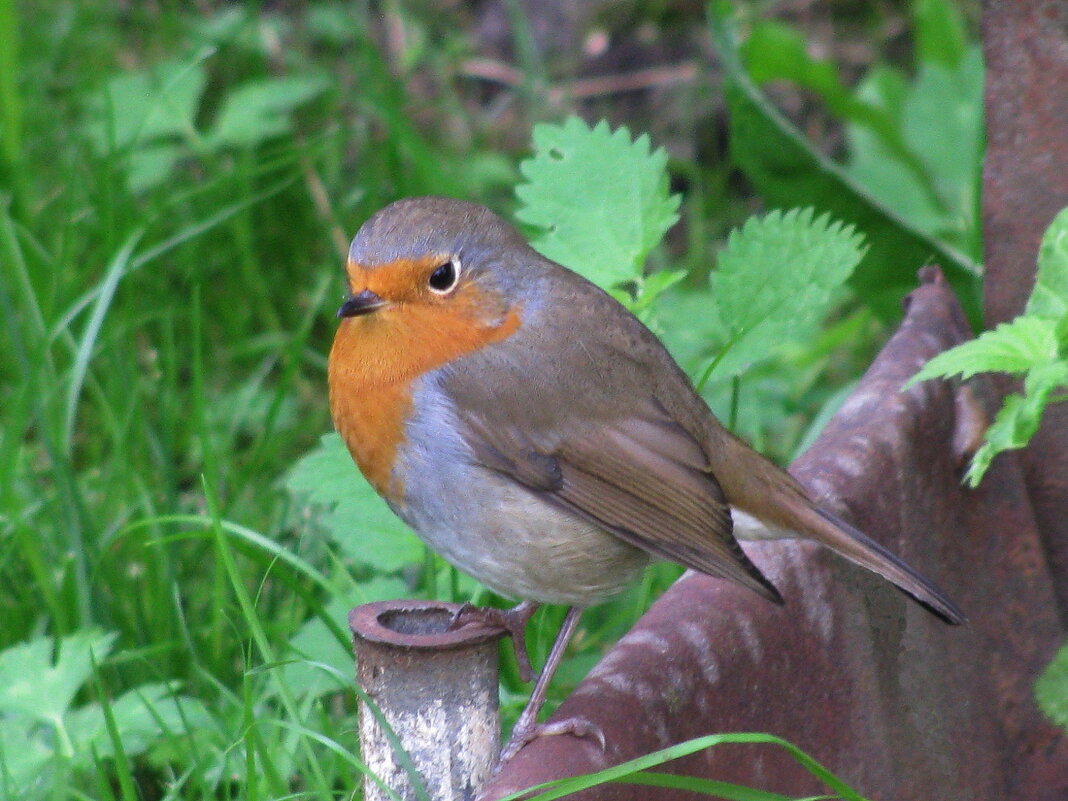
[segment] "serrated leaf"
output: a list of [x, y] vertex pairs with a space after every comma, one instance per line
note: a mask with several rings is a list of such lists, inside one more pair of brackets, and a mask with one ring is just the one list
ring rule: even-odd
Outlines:
[[516, 215], [519, 220], [541, 230], [531, 244], [544, 255], [572, 269], [604, 288], [640, 277], [646, 257], [676, 220], [679, 198], [668, 193], [667, 156], [663, 149], [651, 150], [648, 135], [632, 140], [626, 127], [611, 131], [604, 120], [591, 130], [578, 117], [570, 117], [563, 125], [539, 124], [532, 131], [536, 155], [519, 165], [526, 182], [515, 189], [523, 205]]
[[1061, 728], [1068, 729], [1068, 645], [1064, 645], [1057, 652], [1036, 682], [1034, 688], [1035, 697], [1039, 706], [1047, 717]]
[[1038, 428], [1053, 391], [1068, 386], [1068, 360], [1061, 352], [1061, 344], [1068, 338], [1068, 208], [1056, 216], [1044, 234], [1040, 249], [1035, 285], [1023, 315], [933, 358], [903, 388], [933, 377], [959, 375], [965, 379], [979, 372], [1025, 373], [1023, 394], [1009, 394], [985, 435], [985, 442], [973, 458], [965, 479], [972, 487], [979, 483], [995, 456], [1001, 452], [1026, 446]]
[[1037, 366], [1057, 360], [1058, 350], [1055, 322], [1038, 317], [1023, 315], [990, 331], [983, 332], [976, 338], [937, 355], [927, 362], [922, 369], [904, 385], [905, 390], [919, 382], [933, 378], [960, 375], [964, 380], [980, 372], [1004, 372], [1012, 374], [1023, 373]]
[[1059, 321], [1068, 316], [1068, 207], [1057, 214], [1044, 233], [1039, 250], [1036, 281], [1024, 313]]
[[388, 507], [360, 474], [339, 435], [333, 433], [322, 436], [319, 446], [298, 460], [284, 480], [284, 486], [292, 493], [302, 497], [309, 505], [326, 507], [329, 511], [321, 515], [320, 522], [327, 534], [349, 558], [383, 572], [392, 572], [422, 560], [424, 548], [421, 542]]
[[731, 118], [730, 143], [732, 157], [751, 179], [769, 205], [793, 206], [798, 198], [859, 228], [871, 246], [850, 282], [870, 306], [887, 319], [900, 316], [900, 297], [915, 286], [915, 270], [934, 259], [942, 266], [971, 319], [979, 319], [981, 307], [977, 266], [963, 253], [919, 229], [895, 209], [891, 209], [844, 170], [813, 147], [795, 125], [785, 118], [751, 80], [739, 57], [736, 35], [732, 21], [733, 7], [730, 3], [715, 3], [711, 6], [710, 25], [713, 42], [725, 71], [725, 93]]
[[810, 334], [827, 313], [835, 290], [849, 278], [864, 254], [862, 238], [853, 227], [830, 221], [828, 214], [816, 218], [812, 209], [783, 212], [774, 211], [762, 218], [750, 218], [741, 229], [732, 231], [711, 278], [714, 296], [720, 319], [732, 340], [730, 350], [717, 368], [719, 375], [740, 373], [749, 364], [773, 353], [781, 344]]
[[207, 139], [213, 146], [252, 146], [289, 131], [292, 125], [291, 114], [299, 106], [321, 93], [328, 84], [323, 76], [291, 76], [265, 79], [244, 84], [227, 94], [215, 124]]
[[1056, 388], [1068, 385], [1068, 362], [1057, 361], [1036, 366], [1029, 371], [1024, 383], [1024, 395], [1012, 394], [1006, 397], [1001, 408], [985, 434], [985, 442], [973, 458], [965, 478], [970, 487], [978, 485], [994, 457], [1004, 451], [1025, 447], [1038, 429], [1045, 409], [1049, 402], [1049, 396]]
[[34, 719], [54, 724], [62, 718], [75, 695], [92, 674], [92, 660], [100, 662], [109, 654], [117, 634], [103, 632], [97, 629], [86, 629], [65, 637], [58, 641], [48, 637], [37, 637], [10, 647], [0, 653], [0, 712], [21, 714]]

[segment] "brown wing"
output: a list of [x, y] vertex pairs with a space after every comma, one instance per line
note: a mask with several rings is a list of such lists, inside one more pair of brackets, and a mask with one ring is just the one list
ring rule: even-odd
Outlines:
[[652, 399], [626, 418], [592, 424], [554, 437], [553, 432], [524, 433], [515, 424], [493, 424], [473, 413], [462, 414], [466, 439], [480, 462], [645, 551], [714, 576], [732, 579], [779, 603], [779, 594], [745, 555], [733, 537], [730, 510], [720, 486], [707, 468], [707, 458], [697, 442]]

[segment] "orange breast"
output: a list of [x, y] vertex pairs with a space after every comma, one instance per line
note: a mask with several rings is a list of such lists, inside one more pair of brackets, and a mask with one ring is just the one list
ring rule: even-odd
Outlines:
[[405, 424], [412, 411], [412, 383], [425, 373], [492, 343], [502, 341], [518, 329], [521, 317], [515, 308], [494, 325], [485, 324], [477, 310], [484, 307], [477, 297], [455, 297], [453, 304], [436, 306], [400, 303], [364, 316], [342, 319], [331, 350], [328, 369], [330, 404], [333, 421], [359, 468], [379, 494], [398, 503], [403, 497], [403, 477], [393, 472], [398, 450], [404, 440]]

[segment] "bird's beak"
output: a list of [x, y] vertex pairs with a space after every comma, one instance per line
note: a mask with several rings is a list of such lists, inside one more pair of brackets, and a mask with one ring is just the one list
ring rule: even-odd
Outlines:
[[358, 293], [349, 296], [339, 309], [336, 316], [340, 318], [355, 317], [371, 313], [387, 305], [387, 301], [368, 289], [364, 289]]

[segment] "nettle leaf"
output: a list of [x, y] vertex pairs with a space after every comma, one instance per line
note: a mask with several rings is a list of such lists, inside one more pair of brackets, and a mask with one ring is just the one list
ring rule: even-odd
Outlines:
[[1062, 351], [1068, 340], [1068, 208], [1057, 215], [1044, 234], [1040, 248], [1035, 286], [1027, 303], [1025, 314], [931, 359], [902, 389], [931, 378], [959, 375], [965, 379], [981, 372], [1004, 372], [1024, 375], [1024, 393], [1009, 395], [985, 434], [985, 443], [974, 456], [965, 478], [971, 486], [977, 485], [995, 456], [1001, 452], [1026, 446], [1040, 425], [1043, 413], [1055, 390], [1068, 387], [1068, 355]]
[[290, 131], [292, 124], [291, 115], [295, 109], [323, 92], [328, 84], [324, 76], [294, 76], [267, 79], [245, 83], [228, 93], [208, 140], [214, 146], [229, 145], [243, 147], [252, 146]]
[[333, 432], [323, 436], [318, 446], [299, 460], [284, 479], [284, 486], [311, 506], [326, 507], [319, 520], [326, 533], [351, 559], [382, 572], [393, 572], [423, 559], [424, 548], [421, 542], [388, 507], [361, 475], [339, 435]]
[[[732, 157], [771, 206], [790, 207], [799, 199], [854, 225], [866, 235], [870, 247], [851, 280], [851, 287], [881, 316], [893, 320], [900, 315], [900, 297], [914, 287], [917, 268], [933, 260], [941, 265], [970, 316], [979, 319], [979, 268], [961, 252], [918, 227], [878, 195], [816, 149], [755, 84], [741, 60], [733, 17], [734, 5], [722, 1], [710, 4], [710, 32], [725, 73], [724, 92], [731, 118], [730, 143]], [[892, 109], [859, 96], [850, 117], [854, 123], [867, 114], [873, 141], [886, 145], [886, 137], [876, 134], [875, 118], [893, 119]], [[872, 116], [872, 107], [882, 108], [887, 113]]]
[[905, 384], [904, 390], [922, 381], [938, 377], [960, 376], [965, 379], [982, 372], [1024, 373], [1038, 365], [1057, 360], [1058, 348], [1055, 321], [1033, 316], [1021, 316], [990, 331], [983, 332], [975, 339], [957, 346], [936, 356], [926, 363], [922, 369]]
[[75, 695], [92, 674], [93, 659], [98, 663], [105, 659], [110, 652], [117, 635], [87, 628], [57, 641], [49, 637], [39, 637], [11, 646], [0, 653], [0, 713], [13, 713], [56, 724], [62, 719]]
[[533, 130], [535, 155], [522, 163], [519, 168], [526, 182], [515, 189], [523, 205], [516, 215], [519, 220], [541, 230], [531, 244], [544, 255], [572, 269], [606, 289], [625, 281], [640, 279], [646, 257], [678, 218], [679, 197], [668, 194], [667, 155], [662, 149], [652, 150], [646, 134], [633, 141], [626, 127], [611, 131], [604, 120], [591, 130], [580, 118], [570, 117], [563, 125], [539, 124]]
[[[1068, 316], [1068, 207], [1057, 214], [1046, 231], [1040, 244], [1036, 282], [1025, 310], [1025, 314], [1062, 321]], [[1062, 322], [1061, 331], [1065, 330]]]
[[1005, 398], [1003, 405], [985, 434], [985, 442], [973, 458], [965, 478], [970, 487], [977, 486], [995, 456], [1004, 451], [1025, 447], [1038, 429], [1050, 395], [1053, 391], [1068, 384], [1068, 361], [1057, 361], [1036, 366], [1027, 373], [1024, 384], [1024, 395], [1012, 394]]
[[732, 231], [711, 277], [713, 293], [721, 321], [728, 333], [729, 349], [717, 369], [720, 373], [737, 374], [753, 362], [763, 359], [775, 352], [781, 344], [810, 334], [827, 314], [836, 290], [846, 282], [864, 255], [863, 239], [852, 226], [832, 221], [828, 215], [815, 216], [813, 209], [774, 211], [762, 218], [752, 217], [742, 228]]
[[1037, 703], [1047, 717], [1062, 728], [1068, 729], [1068, 644], [1060, 648], [1035, 684], [1034, 690]]

